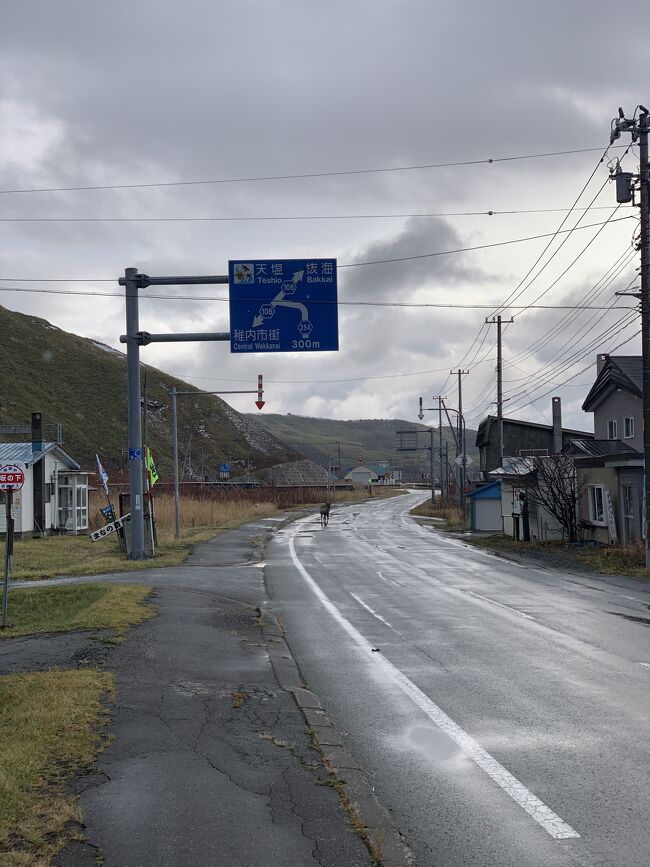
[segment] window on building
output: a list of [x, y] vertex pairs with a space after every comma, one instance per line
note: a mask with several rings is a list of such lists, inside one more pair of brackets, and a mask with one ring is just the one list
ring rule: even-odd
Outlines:
[[590, 518], [592, 523], [605, 525], [605, 506], [604, 487], [600, 485], [588, 485], [589, 510]]
[[613, 440], [617, 439], [617, 420], [609, 420], [607, 423], [608, 435], [608, 439]]
[[624, 422], [624, 438], [634, 438], [634, 417], [625, 417]]

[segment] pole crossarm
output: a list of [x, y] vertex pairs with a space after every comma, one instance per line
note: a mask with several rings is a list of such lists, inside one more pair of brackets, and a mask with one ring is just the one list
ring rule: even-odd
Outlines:
[[[138, 289], [153, 286], [176, 285], [200, 285], [229, 284], [229, 275], [195, 276], [179, 276], [151, 277], [145, 274], [136, 273], [133, 279]], [[121, 286], [127, 286], [127, 278], [120, 277], [117, 283]]]
[[[139, 331], [133, 336], [139, 345], [144, 346], [154, 343], [187, 342], [201, 342], [230, 341], [230, 332], [184, 333], [153, 334], [146, 331]], [[129, 339], [129, 335], [121, 335], [119, 339], [120, 343], [128, 343]]]
[[177, 396], [184, 395], [191, 395], [196, 396], [209, 395], [232, 394], [257, 394], [257, 388], [252, 390], [230, 390], [208, 391], [199, 390], [199, 391], [177, 391], [175, 392]]

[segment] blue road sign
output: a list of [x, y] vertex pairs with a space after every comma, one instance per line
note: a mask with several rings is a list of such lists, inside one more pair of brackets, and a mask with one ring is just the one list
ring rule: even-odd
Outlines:
[[225, 463], [221, 463], [223, 464], [220, 464], [220, 472], [223, 473], [229, 473], [230, 469], [229, 464]]
[[237, 260], [229, 262], [231, 353], [275, 352], [338, 351], [337, 268], [335, 259], [286, 260]]
[[129, 461], [142, 461], [142, 448], [129, 448]]

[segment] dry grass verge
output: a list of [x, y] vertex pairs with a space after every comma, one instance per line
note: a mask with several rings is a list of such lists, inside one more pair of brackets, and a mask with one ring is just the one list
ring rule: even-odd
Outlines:
[[97, 753], [99, 725], [106, 720], [107, 712], [101, 701], [103, 695], [112, 694], [114, 688], [112, 675], [94, 670], [53, 670], [0, 677], [0, 841], [0, 863], [6, 867], [39, 867], [47, 864], [68, 839], [78, 833], [80, 816], [76, 798], [66, 793], [66, 783], [77, 773], [89, 766]]
[[[43, 538], [16, 540], [12, 580], [36, 580], [69, 575], [87, 575], [129, 571], [178, 565], [184, 561], [197, 543], [208, 541], [221, 532], [261, 518], [282, 516], [284, 512], [273, 502], [236, 499], [232, 501], [205, 498], [187, 497], [181, 499], [181, 538], [177, 540], [174, 535], [174, 499], [167, 494], [155, 499], [158, 544], [155, 557], [144, 561], [128, 561], [119, 549], [117, 538], [113, 535], [93, 544], [87, 536], [52, 536]], [[334, 506], [368, 499], [367, 489], [356, 491], [337, 492]], [[405, 491], [387, 487], [373, 490], [376, 497], [394, 496]], [[92, 524], [95, 528], [102, 525], [104, 521]]]
[[646, 579], [650, 579], [650, 571], [645, 567], [643, 550], [638, 546], [606, 546], [574, 545], [564, 542], [521, 542], [500, 535], [477, 537], [467, 535], [463, 537], [463, 541], [476, 546], [486, 548], [505, 555], [509, 553], [537, 561], [541, 566], [579, 571], [595, 574], [609, 574]]
[[432, 506], [431, 500], [429, 499], [410, 510], [412, 515], [424, 517], [433, 517], [442, 519], [445, 523], [443, 529], [461, 529], [464, 525], [462, 512], [458, 506], [450, 506], [442, 507], [438, 505]]
[[0, 632], [0, 640], [29, 634], [63, 632], [82, 629], [112, 629], [121, 634], [128, 628], [154, 615], [154, 608], [146, 602], [153, 589], [142, 585], [120, 584], [72, 584], [53, 587], [21, 588], [10, 590], [8, 600], [8, 627]]

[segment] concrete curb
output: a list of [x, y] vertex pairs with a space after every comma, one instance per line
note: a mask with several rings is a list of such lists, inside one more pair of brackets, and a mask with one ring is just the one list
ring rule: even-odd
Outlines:
[[323, 708], [318, 696], [306, 687], [286, 640], [279, 620], [273, 612], [266, 609], [261, 616], [261, 627], [271, 662], [280, 686], [291, 693], [311, 732], [315, 745], [321, 756], [325, 767], [341, 781], [336, 787], [344, 807], [351, 811], [351, 818], [356, 830], [362, 837], [376, 863], [388, 867], [417, 867], [414, 856], [386, 809], [377, 800], [371, 782], [358, 761], [347, 751], [332, 721]]

